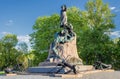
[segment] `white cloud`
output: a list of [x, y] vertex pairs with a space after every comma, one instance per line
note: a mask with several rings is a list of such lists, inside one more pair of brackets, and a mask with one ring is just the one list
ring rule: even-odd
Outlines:
[[[24, 42], [29, 43], [30, 36], [28, 35], [24, 35], [26, 36], [21, 35], [19, 36], [18, 34], [17, 38], [19, 42]], [[9, 32], [1, 32], [0, 34], [4, 35], [9, 34], [13, 34]]]
[[21, 35], [22, 36], [17, 36], [18, 41], [20, 42], [24, 42], [29, 43], [30, 36], [28, 35], [23, 36]]
[[13, 25], [14, 20], [13, 22], [13, 20], [8, 20], [5, 24], [6, 26], [10, 26]]
[[115, 7], [110, 7], [111, 10], [115, 10], [117, 8]]
[[110, 35], [116, 37], [120, 37], [120, 31], [113, 31], [115, 32], [111, 32]]
[[[17, 36], [18, 42], [18, 43], [23, 42], [25, 42], [28, 46], [28, 50], [32, 50], [31, 49], [30, 45], [31, 46], [29, 39], [30, 39], [30, 36], [28, 35], [22, 36], [24, 35], [19, 35], [21, 36]], [[16, 47], [17, 49], [17, 46]]]
[[0, 34], [4, 35], [9, 34], [13, 34], [9, 32], [3, 32]]
[[114, 12], [120, 12], [120, 8], [118, 7], [110, 7], [110, 10], [114, 10]]
[[[28, 46], [28, 50], [31, 50], [31, 48], [30, 45], [31, 47], [30, 40], [29, 42], [30, 36], [28, 35], [23, 35], [25, 36], [21, 35], [17, 35], [18, 43], [18, 44], [22, 42], [25, 42]], [[7, 34], [13, 34], [9, 32], [2, 32], [0, 33], [1, 35], [0, 36], [3, 36]], [[17, 46], [16, 47], [17, 49]]]

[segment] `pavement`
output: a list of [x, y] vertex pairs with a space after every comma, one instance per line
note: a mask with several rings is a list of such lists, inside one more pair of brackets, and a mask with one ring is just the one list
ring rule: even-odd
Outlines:
[[120, 79], [120, 71], [115, 71], [113, 72], [100, 72], [92, 74], [90, 74], [86, 75], [79, 79]]
[[8, 76], [2, 75], [1, 74], [0, 79], [120, 79], [120, 71], [116, 71], [112, 72], [101, 72], [89, 74], [87, 74], [80, 78], [66, 78], [58, 77], [54, 77], [46, 75], [36, 74], [24, 75], [20, 75]]

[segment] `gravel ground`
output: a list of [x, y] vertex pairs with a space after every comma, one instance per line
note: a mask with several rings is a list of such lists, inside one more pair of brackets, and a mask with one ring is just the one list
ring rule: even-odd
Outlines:
[[[116, 71], [114, 72], [101, 72], [87, 75], [85, 75], [81, 78], [63, 78], [66, 79], [120, 79], [120, 71]], [[22, 75], [8, 76], [0, 76], [0, 79], [63, 79], [60, 77], [53, 77], [41, 75], [36, 74], [38, 75]]]

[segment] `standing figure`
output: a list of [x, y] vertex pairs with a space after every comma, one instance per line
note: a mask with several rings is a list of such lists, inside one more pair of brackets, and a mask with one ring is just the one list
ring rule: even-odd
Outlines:
[[60, 19], [60, 27], [65, 27], [67, 24], [67, 14], [66, 13], [67, 9], [66, 5], [62, 5], [64, 6], [61, 6], [61, 10]]

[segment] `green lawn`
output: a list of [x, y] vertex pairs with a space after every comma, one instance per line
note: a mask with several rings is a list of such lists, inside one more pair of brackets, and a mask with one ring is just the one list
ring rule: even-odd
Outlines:
[[4, 71], [0, 71], [0, 75], [5, 74], [5, 72]]

